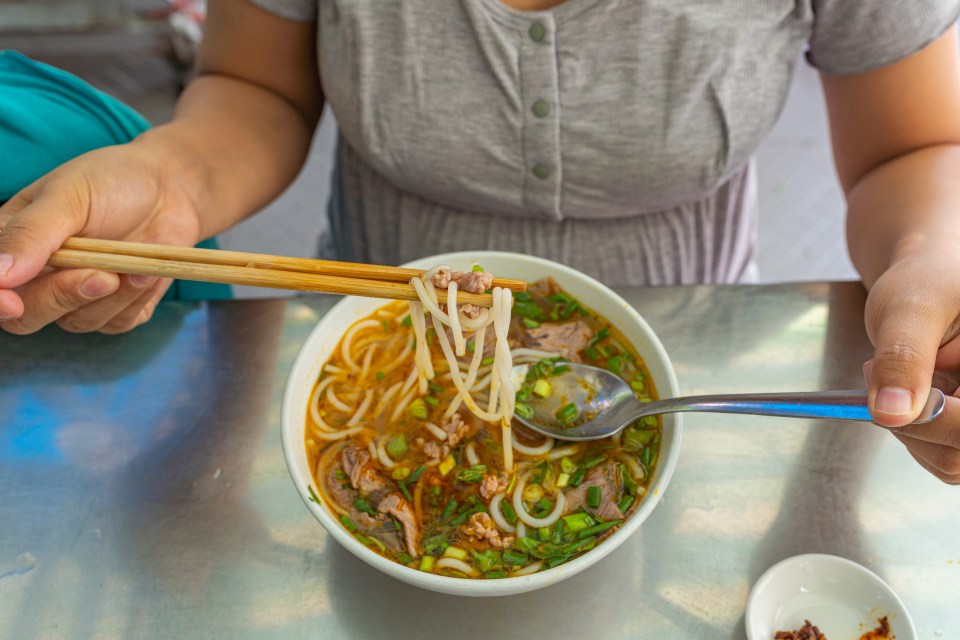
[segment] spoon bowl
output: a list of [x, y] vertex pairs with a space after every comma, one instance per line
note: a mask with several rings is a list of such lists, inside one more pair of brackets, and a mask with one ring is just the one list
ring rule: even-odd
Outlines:
[[[665, 413], [693, 411], [839, 420], [873, 421], [867, 404], [868, 390], [690, 396], [643, 402], [639, 399], [626, 381], [605, 369], [588, 365], [564, 362], [557, 365], [563, 370], [550, 376], [541, 394], [533, 392], [514, 416], [527, 427], [546, 436], [569, 441], [590, 441], [612, 436], [640, 418]], [[930, 422], [942, 413], [945, 403], [944, 392], [932, 387], [925, 406], [913, 424]], [[512, 369], [513, 381], [518, 389], [525, 383], [530, 365], [518, 365]]]

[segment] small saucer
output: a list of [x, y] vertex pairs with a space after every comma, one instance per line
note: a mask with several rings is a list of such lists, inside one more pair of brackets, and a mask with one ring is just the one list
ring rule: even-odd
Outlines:
[[917, 640], [917, 633], [907, 610], [895, 592], [878, 576], [859, 564], [837, 556], [818, 554], [808, 554], [788, 558], [771, 567], [755, 583], [748, 599], [745, 618], [748, 640], [773, 640], [776, 632], [800, 629], [808, 618], [829, 640], [858, 640], [864, 633], [877, 627], [879, 618], [887, 617], [894, 637], [898, 640]]

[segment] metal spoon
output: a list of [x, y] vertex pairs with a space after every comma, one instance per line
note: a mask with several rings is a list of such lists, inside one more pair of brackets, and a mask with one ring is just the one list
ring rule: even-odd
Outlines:
[[[600, 439], [614, 435], [639, 418], [657, 414], [692, 411], [843, 420], [873, 421], [867, 406], [868, 390], [692, 396], [644, 402], [638, 400], [632, 388], [622, 379], [606, 369], [576, 363], [561, 363], [569, 368], [565, 371], [547, 378], [551, 389], [545, 398], [533, 393], [524, 402], [532, 411], [532, 416], [525, 418], [518, 412], [514, 415], [520, 422], [537, 432], [560, 440], [583, 441]], [[913, 424], [927, 423], [940, 415], [945, 405], [944, 393], [932, 387], [923, 410]], [[556, 416], [557, 411], [571, 403], [578, 409], [576, 417], [561, 424]], [[518, 365], [512, 369], [512, 379], [519, 390], [525, 379], [529, 365]]]

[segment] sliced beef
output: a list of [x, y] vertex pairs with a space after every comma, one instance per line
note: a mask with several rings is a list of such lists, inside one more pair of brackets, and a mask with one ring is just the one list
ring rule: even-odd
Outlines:
[[386, 522], [386, 518], [382, 517], [374, 519], [368, 514], [357, 510], [354, 505], [355, 500], [359, 497], [358, 491], [351, 486], [344, 486], [344, 482], [337, 477], [338, 466], [333, 464], [328, 466], [325, 487], [330, 498], [340, 507], [347, 511], [351, 520], [361, 528], [368, 531], [382, 527]]
[[524, 329], [524, 345], [531, 348], [558, 353], [565, 358], [574, 362], [580, 362], [579, 352], [586, 347], [593, 336], [593, 330], [585, 323], [578, 320], [564, 323], [544, 323], [537, 327]]
[[404, 543], [410, 554], [418, 557], [422, 534], [411, 506], [397, 490], [395, 484], [377, 469], [372, 462], [369, 452], [356, 446], [351, 445], [346, 447], [341, 454], [341, 464], [353, 487], [363, 499], [378, 512], [392, 516], [400, 523]]
[[[621, 497], [621, 475], [619, 463], [608, 460], [588, 471], [583, 481], [578, 487], [567, 489], [564, 494], [566, 502], [565, 513], [571, 513], [583, 507], [585, 511], [593, 515], [597, 515], [604, 520], [623, 519], [624, 515], [617, 505]], [[587, 490], [593, 486], [601, 487], [601, 502], [598, 508], [587, 507]]]
[[385, 513], [390, 515], [400, 523], [402, 530], [402, 537], [408, 552], [415, 557], [420, 555], [420, 549], [422, 534], [412, 506], [404, 497], [397, 493], [391, 493], [378, 503], [377, 510], [381, 513]]
[[464, 316], [470, 319], [476, 319], [480, 314], [480, 307], [473, 304], [468, 303], [460, 306], [460, 310], [461, 310]]

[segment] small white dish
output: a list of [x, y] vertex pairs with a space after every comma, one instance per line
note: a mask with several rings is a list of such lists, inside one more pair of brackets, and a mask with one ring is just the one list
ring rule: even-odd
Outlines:
[[850, 560], [827, 554], [805, 554], [786, 559], [769, 568], [756, 582], [748, 599], [745, 618], [748, 640], [773, 640], [776, 631], [792, 631], [802, 627], [805, 620], [809, 620], [830, 640], [858, 640], [862, 634], [877, 627], [879, 618], [887, 616], [893, 636], [898, 640], [917, 640], [916, 629], [903, 603], [889, 585], [868, 569]]

